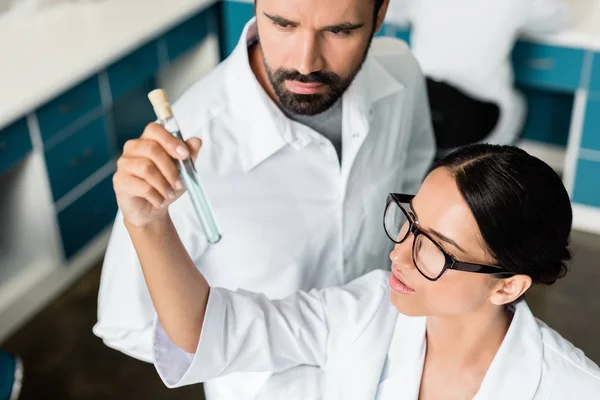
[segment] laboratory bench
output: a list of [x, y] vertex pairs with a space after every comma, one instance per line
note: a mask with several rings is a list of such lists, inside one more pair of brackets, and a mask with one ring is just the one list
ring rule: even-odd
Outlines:
[[[27, 15], [6, 13], [0, 16], [0, 53], [3, 57], [0, 81], [0, 209], [0, 341], [90, 267], [104, 253], [117, 208], [111, 182], [116, 160], [124, 142], [138, 136], [154, 115], [145, 94], [156, 86], [164, 87], [173, 99], [230, 53], [236, 45], [244, 25], [254, 14], [251, 0], [104, 0], [95, 2], [68, 2]], [[578, 22], [572, 29], [557, 35], [521, 38], [513, 51], [513, 61], [517, 84], [528, 98], [529, 114], [520, 145], [543, 159], [562, 173], [573, 202], [575, 228], [600, 233], [600, 136], [600, 0], [572, 0]], [[410, 29], [386, 24], [379, 34], [401, 38], [410, 43]]]
[[33, 12], [17, 10], [0, 15], [0, 53], [2, 57], [0, 116], [0, 329], [0, 340], [81, 275], [103, 255], [117, 210], [112, 181], [117, 159], [125, 141], [139, 136], [146, 124], [156, 119], [146, 94], [157, 86], [165, 87], [172, 98], [178, 97], [185, 88], [215, 66], [220, 60], [218, 44], [220, 5], [216, 0], [104, 0], [96, 2], [69, 2]]

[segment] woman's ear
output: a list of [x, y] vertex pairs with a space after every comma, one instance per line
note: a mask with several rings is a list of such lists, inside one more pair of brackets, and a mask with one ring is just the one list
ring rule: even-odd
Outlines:
[[510, 303], [521, 297], [532, 285], [532, 281], [530, 277], [525, 275], [516, 275], [508, 278], [500, 279], [493, 287], [490, 299], [491, 302], [496, 305], [502, 305]]

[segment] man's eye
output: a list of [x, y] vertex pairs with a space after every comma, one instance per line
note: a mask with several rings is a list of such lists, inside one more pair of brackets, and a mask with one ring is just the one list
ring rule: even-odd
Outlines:
[[330, 32], [331, 33], [336, 36], [346, 36], [350, 34], [350, 31], [346, 30], [338, 29], [331, 29]]
[[278, 21], [274, 21], [274, 22], [278, 27], [283, 28], [287, 28], [291, 27], [291, 25], [285, 22]]

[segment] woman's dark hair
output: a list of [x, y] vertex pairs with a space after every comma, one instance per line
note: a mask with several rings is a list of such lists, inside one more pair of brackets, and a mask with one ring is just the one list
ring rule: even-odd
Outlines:
[[529, 276], [534, 283], [552, 284], [567, 273], [566, 262], [572, 258], [568, 248], [572, 221], [572, 211], [569, 196], [558, 174], [547, 164], [516, 147], [485, 144], [476, 144], [459, 149], [438, 161], [433, 168], [447, 168], [455, 179], [459, 190], [473, 213], [483, 238], [484, 245], [499, 265], [513, 272]]

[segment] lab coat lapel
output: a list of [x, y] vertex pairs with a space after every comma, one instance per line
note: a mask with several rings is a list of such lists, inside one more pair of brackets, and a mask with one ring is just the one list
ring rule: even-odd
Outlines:
[[514, 316], [510, 327], [500, 348], [488, 370], [480, 388], [474, 400], [533, 399], [538, 389], [542, 375], [543, 357], [542, 338], [538, 323], [525, 302], [517, 304]]
[[246, 25], [238, 43], [232, 54], [226, 61], [228, 70], [226, 76], [226, 94], [231, 105], [232, 129], [239, 133], [239, 141], [238, 146], [244, 171], [249, 171], [258, 165], [292, 141], [291, 127], [289, 121], [269, 97], [259, 83], [251, 69], [248, 56], [248, 46], [251, 38], [256, 37], [256, 30], [255, 17]]
[[330, 400], [344, 400], [348, 399], [365, 400], [372, 400], [375, 396], [398, 314], [394, 307], [388, 302], [382, 305], [382, 310], [376, 314], [372, 320], [359, 336], [341, 350], [342, 354], [329, 371], [334, 372], [333, 386], [327, 388], [325, 399]]
[[389, 367], [390, 375], [382, 385], [390, 385], [386, 390], [394, 394], [394, 398], [400, 400], [418, 400], [426, 351], [426, 317], [409, 317], [401, 315], [398, 320], [394, 333], [394, 337], [389, 352], [393, 362]]

